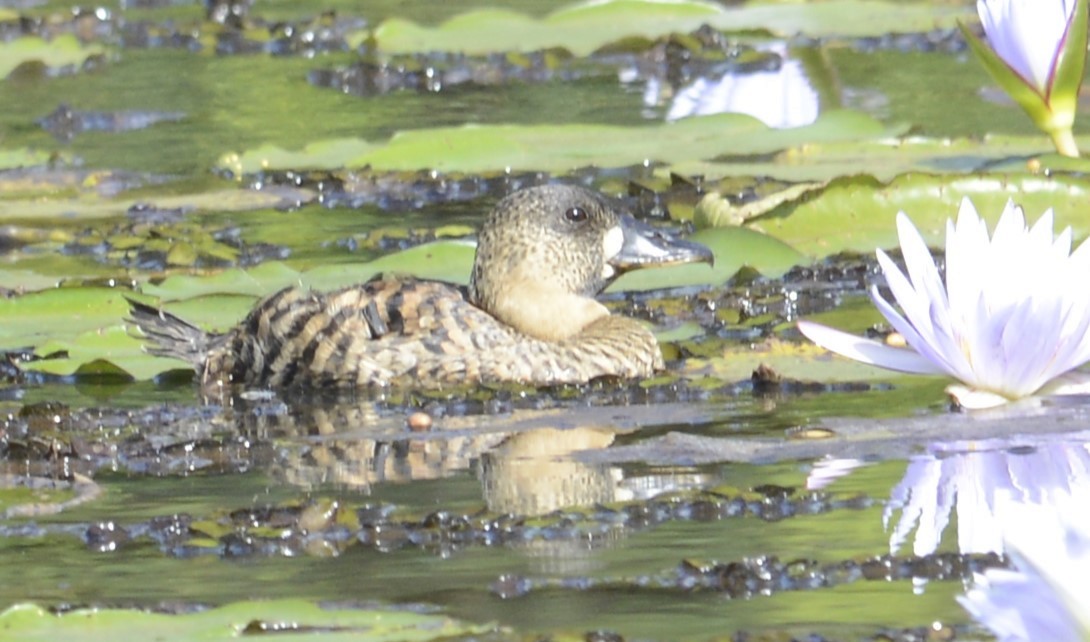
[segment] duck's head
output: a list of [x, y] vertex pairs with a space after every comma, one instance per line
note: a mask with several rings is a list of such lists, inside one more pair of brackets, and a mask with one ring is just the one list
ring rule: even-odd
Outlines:
[[548, 185], [519, 190], [500, 201], [487, 218], [480, 232], [470, 287], [470, 298], [475, 304], [522, 333], [544, 340], [557, 341], [572, 336], [610, 312], [592, 298], [624, 272], [646, 267], [696, 262], [712, 262], [713, 256], [709, 249], [696, 243], [670, 238], [648, 225], [639, 222], [621, 210], [618, 204], [592, 190], [566, 185]]

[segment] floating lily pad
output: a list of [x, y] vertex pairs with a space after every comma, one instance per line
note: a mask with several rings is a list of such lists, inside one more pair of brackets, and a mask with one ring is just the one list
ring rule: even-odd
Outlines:
[[701, 230], [689, 238], [710, 247], [716, 257], [714, 266], [692, 264], [637, 271], [624, 275], [610, 287], [610, 291], [638, 291], [700, 285], [716, 285], [724, 283], [745, 266], [751, 267], [767, 277], [774, 278], [781, 276], [791, 267], [808, 261], [805, 256], [776, 239], [752, 230], [734, 227]]
[[[570, 124], [566, 125], [474, 125], [401, 131], [386, 143], [373, 145], [356, 139], [313, 145], [295, 154], [268, 146], [240, 154], [230, 152], [220, 159], [219, 166], [238, 175], [269, 169], [293, 169], [297, 167], [329, 167], [345, 161], [344, 151], [358, 145], [362, 153], [347, 161], [348, 167], [370, 167], [380, 170], [410, 170], [426, 168], [452, 172], [477, 172], [493, 170], [541, 170], [562, 172], [585, 166], [622, 167], [653, 161], [669, 164], [698, 159], [712, 159], [724, 155], [754, 155], [823, 142], [890, 138], [905, 131], [905, 127], [884, 125], [866, 114], [843, 110], [826, 112], [812, 125], [790, 129], [772, 129], [751, 116], [733, 113], [694, 117], [675, 122], [638, 127]], [[282, 166], [278, 162], [289, 162], [294, 165]]]
[[50, 153], [40, 150], [24, 148], [20, 149], [10, 149], [0, 150], [0, 169], [7, 169], [42, 165], [49, 161], [51, 157]]
[[291, 641], [320, 639], [324, 642], [356, 641], [361, 642], [425, 641], [484, 634], [493, 631], [495, 627], [469, 624], [441, 615], [420, 613], [404, 609], [326, 609], [298, 599], [264, 602], [240, 602], [206, 611], [177, 615], [118, 609], [91, 609], [77, 610], [58, 615], [32, 604], [16, 605], [0, 614], [0, 628], [7, 636], [28, 642], [64, 639], [73, 642], [95, 642], [109, 640], [146, 640], [159, 639], [205, 641], [236, 640], [241, 636], [266, 634], [275, 631], [276, 640]]
[[500, 51], [525, 51], [562, 47], [579, 56], [586, 55], [610, 43], [632, 37], [653, 38], [673, 32], [688, 32], [706, 24], [718, 29], [738, 31], [764, 30], [786, 36], [802, 33], [811, 36], [854, 36], [877, 35], [892, 32], [922, 32], [941, 27], [952, 28], [958, 18], [966, 19], [970, 14], [965, 8], [862, 0], [843, 0], [815, 3], [782, 3], [726, 8], [716, 3], [693, 0], [606, 0], [573, 4], [538, 19], [513, 11], [492, 9], [471, 11], [453, 18], [436, 27], [426, 27], [407, 20], [391, 18], [379, 25], [374, 36], [380, 50], [395, 53], [427, 51], [450, 51], [478, 54]]
[[117, 323], [127, 312], [128, 306], [121, 295], [125, 292], [114, 289], [80, 287], [76, 288], [56, 288], [0, 300], [0, 345], [6, 348], [30, 345], [39, 345], [51, 338], [73, 336], [80, 333], [94, 331]]
[[[879, 140], [833, 141], [791, 148], [769, 160], [740, 159], [700, 160], [694, 157], [657, 170], [660, 174], [700, 175], [712, 180], [727, 176], [767, 176], [783, 180], [800, 181], [826, 180], [859, 172], [861, 168], [879, 180], [885, 181], [910, 171], [953, 173], [967, 173], [998, 170], [1024, 172], [1030, 159], [1044, 169], [1085, 172], [1090, 171], [1090, 163], [1085, 159], [1071, 159], [1054, 154], [1047, 138], [1042, 136], [989, 136], [984, 139], [955, 138], [949, 139], [910, 137]], [[1090, 137], [1078, 138], [1080, 147], [1090, 147]]]
[[181, 361], [153, 356], [146, 353], [141, 340], [130, 334], [130, 330], [116, 319], [112, 326], [78, 334], [68, 340], [50, 339], [37, 348], [40, 354], [54, 354], [60, 352], [67, 354], [67, 358], [45, 359], [25, 364], [28, 370], [58, 375], [77, 375], [129, 379], [147, 379], [166, 371], [186, 367]]
[[[760, 343], [745, 345], [721, 343], [711, 356], [688, 358], [683, 362], [682, 373], [690, 377], [709, 377], [723, 381], [735, 381], [749, 378], [758, 366], [765, 366], [783, 378], [827, 384], [859, 382], [885, 382], [906, 378], [902, 375], [841, 357], [807, 342], [795, 342], [772, 339]], [[702, 348], [709, 351], [709, 346], [705, 343]]]
[[61, 481], [52, 484], [44, 483], [33, 484], [31, 479], [5, 476], [0, 476], [0, 515], [9, 515], [15, 512], [21, 507], [42, 506], [43, 514], [49, 512], [48, 506], [59, 506], [72, 499], [75, 495], [71, 488]]
[[22, 291], [31, 291], [55, 287], [60, 279], [56, 276], [41, 274], [31, 270], [15, 269], [0, 269], [0, 283], [6, 284], [2, 287], [13, 288], [17, 288]]
[[[101, 196], [96, 193], [85, 192], [80, 194], [44, 198], [0, 200], [0, 221], [16, 220], [21, 221], [46, 220], [58, 218], [69, 219], [75, 214], [84, 219], [118, 216], [123, 214], [135, 205], [146, 203], [147, 199], [138, 200], [131, 197], [114, 199]], [[181, 209], [223, 212], [228, 211], [244, 211], [279, 207], [285, 203], [285, 194], [275, 191], [261, 191], [241, 189], [226, 189], [193, 194], [157, 196], [153, 200], [155, 206], [162, 209]], [[314, 195], [301, 190], [290, 199], [292, 203], [307, 200]]]
[[270, 144], [248, 151], [242, 158], [237, 154], [226, 154], [220, 161], [219, 166], [236, 170], [236, 176], [240, 176], [243, 172], [252, 173], [260, 170], [289, 168], [298, 169], [338, 169], [347, 166], [351, 160], [359, 157], [374, 149], [375, 145], [359, 138], [347, 138], [315, 142], [309, 144], [299, 151], [289, 151]]
[[80, 65], [92, 55], [99, 55], [103, 53], [103, 47], [96, 45], [82, 45], [74, 35], [60, 35], [48, 41], [37, 37], [27, 37], [19, 38], [0, 44], [0, 77], [6, 78], [11, 72], [24, 63], [39, 62], [48, 68], [54, 69], [71, 65]]
[[804, 254], [821, 257], [845, 251], [869, 253], [878, 247], [889, 248], [898, 246], [895, 222], [897, 211], [905, 211], [930, 245], [941, 248], [945, 234], [946, 220], [955, 218], [962, 197], [970, 197], [981, 216], [994, 226], [1008, 198], [1023, 205], [1029, 221], [1034, 221], [1048, 208], [1054, 208], [1058, 226], [1071, 226], [1077, 237], [1084, 238], [1090, 233], [1090, 212], [1085, 205], [1090, 186], [1089, 178], [1058, 174], [1048, 177], [1028, 174], [947, 176], [924, 174], [908, 174], [883, 184], [868, 176], [855, 176], [834, 180], [821, 192], [784, 205], [753, 221], [753, 227], [779, 239]]

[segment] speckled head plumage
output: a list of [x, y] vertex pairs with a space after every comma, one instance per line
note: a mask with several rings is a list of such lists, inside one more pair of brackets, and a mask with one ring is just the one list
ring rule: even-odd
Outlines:
[[499, 202], [488, 215], [480, 232], [472, 276], [472, 297], [476, 300], [490, 297], [492, 288], [503, 287], [527, 273], [536, 281], [545, 281], [562, 291], [591, 297], [606, 285], [602, 272], [604, 263], [603, 240], [610, 230], [618, 226], [619, 214], [601, 195], [586, 189], [564, 185], [547, 185], [514, 192]]
[[594, 191], [574, 186], [554, 184], [525, 189], [507, 196], [496, 205], [482, 226], [470, 284], [470, 298], [475, 304], [522, 333], [544, 340], [563, 340], [610, 313], [592, 298], [624, 271], [654, 265], [711, 260], [711, 254], [704, 246], [663, 237], [650, 227], [636, 222], [611, 200]]

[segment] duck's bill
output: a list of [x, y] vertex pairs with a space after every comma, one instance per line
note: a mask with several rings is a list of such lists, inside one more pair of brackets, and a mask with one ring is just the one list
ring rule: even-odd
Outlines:
[[647, 267], [664, 266], [691, 263], [714, 263], [714, 256], [710, 249], [698, 243], [670, 236], [660, 229], [626, 215], [621, 218], [620, 228], [623, 235], [623, 241], [620, 248], [607, 262], [619, 273]]

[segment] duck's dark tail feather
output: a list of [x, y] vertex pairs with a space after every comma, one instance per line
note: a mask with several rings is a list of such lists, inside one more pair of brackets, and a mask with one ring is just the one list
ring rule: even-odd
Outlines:
[[134, 323], [150, 341], [145, 349], [151, 355], [180, 359], [189, 363], [199, 372], [220, 335], [211, 334], [172, 314], [126, 297], [130, 305], [130, 315], [128, 320]]

